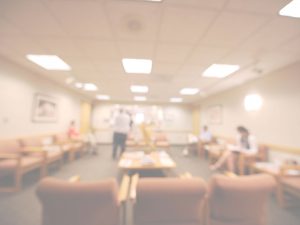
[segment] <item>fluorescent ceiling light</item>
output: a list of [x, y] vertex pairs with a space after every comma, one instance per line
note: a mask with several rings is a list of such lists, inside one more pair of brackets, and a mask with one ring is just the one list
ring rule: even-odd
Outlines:
[[26, 55], [27, 59], [37, 64], [45, 69], [50, 70], [60, 70], [67, 71], [71, 70], [71, 67], [62, 60], [62, 59], [55, 55], [35, 55], [30, 54]]
[[95, 97], [99, 100], [110, 100], [110, 96], [106, 95], [98, 95]]
[[98, 90], [98, 88], [95, 84], [91, 83], [86, 83], [83, 85], [83, 89], [87, 91], [94, 91]]
[[135, 96], [134, 99], [136, 101], [146, 101], [146, 97], [144, 96]]
[[162, 2], [164, 0], [144, 0], [142, 1], [151, 2]]
[[147, 93], [149, 89], [148, 86], [133, 85], [132, 84], [130, 88], [131, 92], [136, 93]]
[[152, 69], [152, 60], [144, 59], [131, 59], [125, 58], [121, 60], [123, 61], [122, 62], [123, 66], [126, 73], [146, 74], [150, 74]]
[[180, 90], [180, 94], [185, 95], [194, 95], [198, 93], [199, 91], [199, 89], [197, 88], [184, 88]]
[[213, 64], [205, 70], [203, 74], [204, 77], [208, 77], [223, 78], [239, 70], [240, 66], [238, 65], [219, 64], [218, 64]]
[[182, 98], [174, 97], [172, 98], [170, 98], [170, 102], [177, 103], [181, 102], [184, 100]]
[[280, 10], [279, 13], [282, 16], [286, 16], [300, 18], [300, 0], [294, 0], [292, 1]]
[[79, 89], [83, 87], [83, 83], [79, 82], [76, 82], [74, 86], [77, 88], [79, 88]]

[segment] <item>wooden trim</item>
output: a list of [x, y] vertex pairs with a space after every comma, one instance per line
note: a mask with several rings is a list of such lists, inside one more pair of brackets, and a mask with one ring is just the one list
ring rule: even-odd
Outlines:
[[128, 175], [124, 175], [122, 179], [121, 186], [120, 184], [118, 199], [119, 197], [119, 202], [121, 202], [121, 203], [126, 201], [128, 196], [129, 187], [130, 181], [130, 177]]
[[131, 200], [135, 201], [136, 197], [136, 191], [139, 178], [139, 174], [136, 174], [132, 176], [131, 180], [130, 191], [129, 195], [130, 199]]
[[68, 182], [72, 183], [79, 182], [81, 178], [80, 175], [75, 175], [73, 176], [68, 179]]
[[[295, 147], [285, 146], [274, 144], [263, 143], [259, 143], [259, 144], [268, 146], [271, 151], [281, 152], [284, 153], [288, 153], [293, 154], [300, 155], [300, 148]], [[220, 138], [227, 140], [232, 140], [235, 138], [230, 137], [226, 137], [221, 135], [215, 135], [215, 137]]]

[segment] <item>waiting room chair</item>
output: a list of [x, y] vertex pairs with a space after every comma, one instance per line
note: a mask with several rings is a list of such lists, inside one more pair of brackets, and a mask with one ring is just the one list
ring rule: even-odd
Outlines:
[[202, 179], [198, 178], [183, 179], [177, 178], [142, 178], [137, 182], [136, 193], [136, 197], [134, 205], [134, 224], [137, 225], [182, 225], [194, 225], [203, 224], [203, 208], [207, 191], [207, 187], [205, 183]]
[[158, 148], [168, 149], [170, 146], [168, 139], [165, 133], [161, 132], [159, 132], [154, 135], [154, 145], [157, 149]]
[[282, 207], [286, 207], [293, 206], [291, 199], [292, 200], [298, 200], [298, 204], [300, 200], [300, 167], [299, 163], [294, 165], [282, 165], [281, 168], [280, 174], [278, 177], [278, 185], [277, 194], [278, 200], [281, 206]]
[[263, 174], [256, 175], [235, 177], [231, 177], [223, 175], [215, 175], [212, 179], [210, 185], [210, 192], [207, 209], [207, 225], [267, 225], [267, 207], [268, 197], [275, 188], [276, 183], [274, 178], [271, 175]]
[[125, 200], [125, 193], [129, 192], [125, 187], [129, 185], [129, 178], [127, 177], [122, 181], [126, 180], [127, 184], [122, 183], [120, 190], [123, 190], [118, 193], [118, 186], [114, 178], [95, 182], [70, 182], [53, 178], [46, 178], [40, 182], [37, 188], [36, 193], [42, 205], [42, 225], [120, 225], [120, 209], [122, 204]]
[[40, 170], [40, 177], [43, 177], [45, 175], [46, 165], [45, 163], [46, 159], [46, 154], [43, 152], [38, 152], [38, 153], [27, 150], [23, 150], [20, 145], [19, 141], [15, 139], [10, 140], [0, 140], [0, 180], [8, 176], [12, 176], [14, 181], [13, 186], [7, 187], [0, 186], [0, 191], [10, 192], [17, 191], [21, 188], [22, 184], [22, 178], [25, 173], [38, 169]]
[[[21, 145], [23, 150], [25, 151], [29, 151], [36, 152], [36, 154], [41, 154], [38, 152], [43, 152], [46, 156], [46, 160], [45, 162], [47, 166], [55, 162], [58, 162], [58, 166], [61, 166], [63, 161], [63, 152], [60, 147], [61, 146], [55, 145], [55, 144], [52, 136], [31, 136], [33, 137], [29, 137], [20, 139]], [[45, 172], [47, 175], [47, 168], [46, 166]]]

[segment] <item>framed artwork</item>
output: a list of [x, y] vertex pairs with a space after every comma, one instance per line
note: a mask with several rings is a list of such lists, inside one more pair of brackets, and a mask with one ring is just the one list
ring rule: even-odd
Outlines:
[[33, 111], [32, 116], [32, 121], [35, 122], [56, 122], [58, 119], [58, 102], [56, 98], [46, 95], [37, 93], [34, 97]]
[[208, 109], [208, 122], [211, 124], [221, 124], [222, 122], [222, 105], [213, 105], [215, 106], [210, 106]]

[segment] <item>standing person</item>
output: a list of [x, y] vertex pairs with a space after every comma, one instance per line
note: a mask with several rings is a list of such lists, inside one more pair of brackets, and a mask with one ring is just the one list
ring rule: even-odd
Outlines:
[[255, 136], [251, 135], [249, 131], [245, 127], [241, 126], [238, 126], [237, 129], [238, 133], [237, 140], [237, 144], [235, 145], [228, 145], [226, 150], [218, 160], [215, 164], [211, 165], [210, 168], [212, 170], [216, 170], [226, 163], [227, 163], [228, 168], [232, 173], [234, 170], [234, 152], [237, 153], [242, 153], [248, 155], [253, 155], [257, 153], [258, 149], [256, 140]]
[[130, 129], [130, 118], [127, 113], [125, 113], [123, 109], [120, 109], [118, 114], [115, 119], [114, 125], [113, 140], [113, 147], [112, 158], [115, 159], [116, 159], [117, 155], [117, 152], [119, 145], [121, 149], [121, 154], [125, 151], [127, 135]]

